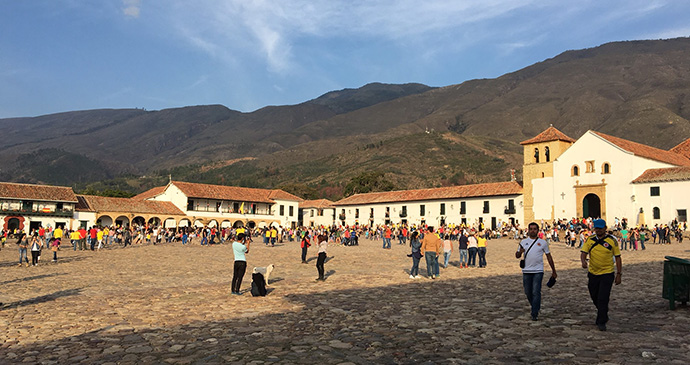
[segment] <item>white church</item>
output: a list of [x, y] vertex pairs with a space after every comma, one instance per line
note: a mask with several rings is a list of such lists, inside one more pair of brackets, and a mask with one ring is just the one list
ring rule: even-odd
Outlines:
[[522, 142], [524, 148], [523, 185], [525, 221], [578, 217], [600, 217], [609, 221], [626, 217], [631, 225], [650, 225], [667, 223], [674, 219], [687, 221], [687, 210], [690, 205], [690, 138], [668, 151], [590, 130], [576, 141], [551, 126], [536, 137]]

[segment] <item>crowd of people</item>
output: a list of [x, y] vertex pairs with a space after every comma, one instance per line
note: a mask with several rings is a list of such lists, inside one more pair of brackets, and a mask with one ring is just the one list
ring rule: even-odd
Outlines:
[[[113, 226], [81, 227], [73, 230], [40, 226], [27, 233], [17, 230], [12, 232], [5, 230], [0, 232], [3, 249], [8, 241], [15, 239], [20, 251], [20, 265], [24, 262], [28, 263], [28, 252], [36, 255], [38, 261], [44, 248], [54, 252], [53, 261], [57, 261], [57, 253], [68, 241], [73, 250], [89, 250], [93, 251], [134, 245], [179, 242], [184, 245], [197, 243], [203, 246], [230, 243], [242, 232], [248, 240], [261, 237], [264, 244], [274, 246], [278, 243], [299, 242], [303, 251], [322, 235], [332, 245], [357, 246], [361, 238], [382, 243], [382, 249], [390, 249], [394, 241], [399, 245], [409, 244], [414, 249], [425, 238], [429, 225], [417, 225], [395, 224], [370, 226], [366, 225], [341, 225], [310, 227], [289, 227], [271, 226], [251, 229], [244, 227], [183, 227], [167, 229], [160, 226], [134, 225], [129, 227]], [[487, 240], [503, 237], [519, 240], [528, 236], [527, 231], [516, 224], [501, 223], [492, 230], [481, 222], [470, 224], [448, 224], [436, 228], [433, 234], [440, 240], [438, 255], [446, 268], [457, 244], [461, 268], [478, 267], [486, 267]], [[626, 218], [621, 219], [615, 218], [609, 230], [619, 240], [621, 250], [633, 251], [646, 249], [646, 244], [669, 244], [673, 241], [681, 242], [688, 223], [675, 220], [665, 224], [630, 226]], [[592, 218], [574, 219], [557, 219], [551, 222], [541, 221], [539, 237], [550, 242], [562, 242], [568, 247], [581, 248], [588, 237], [594, 233]], [[427, 273], [429, 277], [439, 277], [436, 271]], [[411, 273], [411, 277], [418, 279], [419, 275]], [[431, 267], [436, 267], [437, 263], [430, 263]]]

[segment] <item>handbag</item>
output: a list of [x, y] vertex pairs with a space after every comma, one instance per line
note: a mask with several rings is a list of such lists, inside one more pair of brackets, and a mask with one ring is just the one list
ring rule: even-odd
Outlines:
[[520, 268], [524, 269], [525, 267], [525, 259], [528, 253], [539, 238], [538, 238], [533, 241], [533, 242], [525, 253], [524, 256], [524, 258], [520, 260]]

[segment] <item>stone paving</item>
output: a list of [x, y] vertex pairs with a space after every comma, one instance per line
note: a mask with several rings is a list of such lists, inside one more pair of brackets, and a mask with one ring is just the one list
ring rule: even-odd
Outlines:
[[326, 282], [316, 282], [315, 249], [309, 252], [309, 264], [301, 264], [299, 243], [287, 243], [268, 248], [258, 241], [251, 245], [243, 291], [249, 287], [252, 267], [275, 264], [268, 297], [230, 296], [233, 257], [229, 245], [206, 247], [176, 244], [108, 249], [100, 252], [61, 250], [59, 264], [50, 263], [51, 253], [46, 251], [39, 267], [17, 267], [18, 254], [15, 245], [10, 242], [0, 254], [0, 363], [86, 364], [295, 363], [351, 364], [444, 363], [687, 363], [690, 358], [690, 310], [683, 306], [671, 312], [661, 294], [664, 255], [690, 257], [690, 246], [686, 243], [667, 246], [649, 245], [645, 252], [623, 252], [624, 267], [623, 284], [613, 288], [609, 330], [601, 333], [594, 325], [595, 311], [586, 290], [586, 271], [579, 265], [579, 251], [556, 243], [551, 246], [559, 274], [557, 286], [543, 289], [543, 308], [538, 322], [531, 322], [512, 239], [489, 240], [487, 268], [459, 269], [457, 251], [439, 280], [409, 279], [408, 247], [394, 244], [391, 250], [382, 250], [379, 242], [363, 240], [359, 247], [330, 246]]

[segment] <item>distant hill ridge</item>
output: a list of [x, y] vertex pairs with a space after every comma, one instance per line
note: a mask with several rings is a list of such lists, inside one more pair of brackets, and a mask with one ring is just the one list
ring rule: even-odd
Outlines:
[[[363, 171], [380, 170], [399, 188], [433, 187], [456, 182], [476, 182], [506, 179], [509, 168], [520, 168], [521, 151], [517, 142], [533, 137], [551, 124], [575, 139], [590, 129], [669, 150], [690, 135], [690, 38], [667, 40], [614, 42], [583, 50], [573, 50], [495, 79], [470, 80], [461, 84], [435, 88], [419, 84], [397, 85], [374, 83], [359, 88], [334, 91], [297, 105], [265, 107], [250, 113], [235, 112], [221, 105], [196, 106], [154, 111], [133, 109], [76, 111], [29, 118], [0, 119], [0, 125], [5, 133], [0, 142], [0, 179], [10, 181], [77, 184], [114, 179], [125, 174], [154, 176], [174, 172], [189, 180], [268, 187], [301, 185], [316, 189], [335, 188]], [[412, 164], [441, 166], [430, 176], [421, 178]], [[119, 185], [136, 191], [145, 188], [135, 178]], [[97, 170], [76, 176], [73, 171]]]

